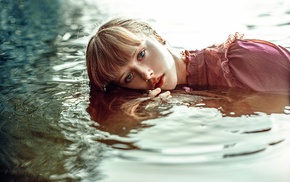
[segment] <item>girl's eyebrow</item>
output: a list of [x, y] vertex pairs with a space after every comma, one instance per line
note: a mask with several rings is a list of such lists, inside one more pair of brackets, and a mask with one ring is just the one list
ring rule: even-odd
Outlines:
[[122, 83], [123, 78], [126, 73], [127, 72], [124, 72], [120, 74], [121, 75], [117, 77], [118, 79], [117, 78], [117, 83], [122, 84], [120, 85], [124, 85], [123, 81]]
[[[126, 75], [127, 74], [131, 71], [127, 68], [128, 64], [126, 65], [125, 66], [121, 68], [121, 72], [116, 78], [116, 82], [122, 85], [124, 85], [124, 83], [123, 79]], [[130, 59], [133, 59], [138, 49], [136, 49], [133, 54], [133, 57]], [[128, 62], [129, 63], [131, 60], [128, 61]]]
[[139, 49], [139, 45], [138, 47], [136, 46], [135, 50], [133, 52], [132, 57], [134, 58], [136, 55]]
[[140, 44], [139, 45], [135, 47], [135, 51], [133, 53], [133, 58], [137, 57], [137, 55], [139, 52], [139, 51], [143, 49], [144, 46], [145, 48], [145, 44], [146, 40], [142, 39]]

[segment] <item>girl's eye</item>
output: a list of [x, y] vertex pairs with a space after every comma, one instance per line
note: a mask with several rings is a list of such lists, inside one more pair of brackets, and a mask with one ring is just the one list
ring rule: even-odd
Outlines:
[[132, 79], [133, 77], [133, 73], [129, 73], [125, 78], [125, 83], [129, 83]]
[[140, 52], [139, 52], [138, 56], [137, 54], [137, 59], [140, 60], [145, 56], [145, 51], [144, 49]]

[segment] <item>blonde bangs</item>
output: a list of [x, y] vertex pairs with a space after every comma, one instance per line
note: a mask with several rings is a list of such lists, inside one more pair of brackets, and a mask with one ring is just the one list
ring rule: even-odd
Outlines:
[[87, 50], [87, 66], [89, 78], [91, 82], [91, 86], [96, 87], [102, 89], [106, 85], [116, 79], [118, 72], [120, 68], [126, 66], [129, 60], [132, 59], [137, 47], [141, 42], [141, 38], [122, 27], [110, 27], [103, 30], [99, 30], [97, 34], [91, 38]]

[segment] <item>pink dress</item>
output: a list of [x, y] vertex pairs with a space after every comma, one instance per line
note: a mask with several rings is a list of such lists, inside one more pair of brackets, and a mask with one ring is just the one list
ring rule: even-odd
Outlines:
[[187, 61], [187, 73], [188, 71], [187, 79], [188, 85], [197, 89], [202, 89], [219, 86], [248, 89], [258, 91], [290, 91], [290, 52], [286, 49], [282, 47], [266, 41], [253, 39], [243, 39], [243, 35], [237, 33], [234, 35], [230, 35], [228, 40], [223, 44], [208, 47], [202, 50], [188, 51], [184, 51], [185, 60]]

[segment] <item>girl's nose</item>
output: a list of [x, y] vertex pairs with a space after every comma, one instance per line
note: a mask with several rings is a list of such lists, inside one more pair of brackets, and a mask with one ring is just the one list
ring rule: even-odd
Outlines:
[[143, 79], [146, 81], [150, 80], [154, 74], [154, 71], [151, 69], [147, 67], [138, 67], [137, 70], [142, 78]]
[[150, 80], [152, 77], [154, 73], [155, 72], [151, 69], [146, 69], [148, 70], [144, 70], [144, 72], [142, 74], [143, 79], [146, 81]]

